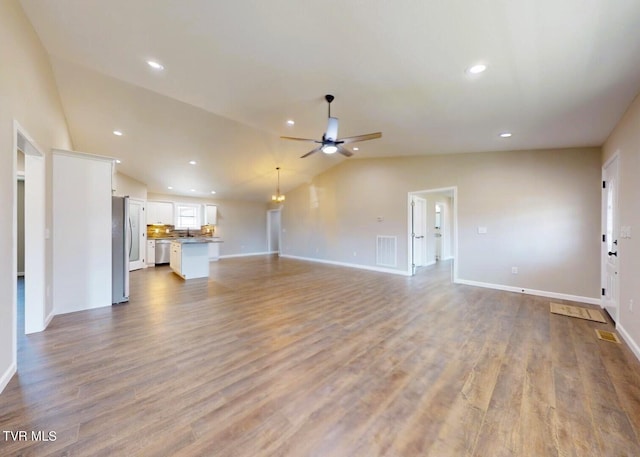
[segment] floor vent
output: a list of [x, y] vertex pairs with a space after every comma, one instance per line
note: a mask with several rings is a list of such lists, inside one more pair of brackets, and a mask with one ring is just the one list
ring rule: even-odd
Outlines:
[[376, 264], [380, 266], [393, 267], [397, 266], [397, 236], [385, 236], [377, 235]]
[[603, 330], [595, 329], [596, 333], [599, 339], [606, 341], [612, 342], [616, 343], [621, 344], [621, 343], [616, 334], [612, 332]]

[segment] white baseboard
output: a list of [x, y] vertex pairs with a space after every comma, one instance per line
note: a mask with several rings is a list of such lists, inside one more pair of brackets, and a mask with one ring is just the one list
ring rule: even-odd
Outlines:
[[44, 329], [42, 330], [45, 330], [48, 326], [52, 320], [55, 315], [54, 316], [53, 310], [45, 319], [44, 325]]
[[3, 391], [17, 370], [17, 366], [15, 361], [14, 361], [0, 378], [0, 393]]
[[326, 264], [346, 267], [366, 270], [393, 274], [405, 276], [411, 276], [409, 272], [401, 270], [372, 266], [368, 266], [364, 265], [341, 262], [321, 259], [281, 254], [280, 257], [293, 259], [313, 262]]
[[266, 251], [264, 252], [245, 253], [241, 254], [222, 255], [218, 258], [222, 259], [227, 258], [246, 257], [251, 256], [270, 255], [274, 253]]
[[632, 351], [638, 360], [640, 360], [640, 347], [633, 339], [630, 335], [624, 328], [621, 324], [616, 324], [616, 329], [621, 335]]
[[551, 298], [578, 302], [596, 305], [601, 305], [601, 300], [598, 298], [586, 297], [560, 293], [545, 291], [495, 284], [459, 279], [455, 279], [454, 282], [460, 284], [461, 284], [506, 291]]

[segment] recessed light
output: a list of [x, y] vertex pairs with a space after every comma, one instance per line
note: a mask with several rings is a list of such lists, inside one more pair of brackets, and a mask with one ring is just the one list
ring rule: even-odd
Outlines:
[[172, 186], [168, 186], [167, 189], [171, 190], [174, 188]]
[[114, 135], [119, 136], [123, 136], [123, 132], [119, 130], [114, 130], [113, 133]]
[[508, 138], [512, 136], [512, 133], [508, 132], [504, 132], [500, 134], [500, 137], [504, 138]]
[[358, 151], [360, 149], [357, 147], [353, 147], [354, 152], [355, 151]]
[[216, 194], [216, 191], [212, 190], [211, 193], [212, 194]]
[[293, 120], [287, 120], [287, 124], [291, 126], [295, 125], [295, 121]]
[[164, 68], [164, 66], [156, 61], [150, 60], [148, 60], [147, 63], [149, 66], [155, 70], [163, 70]]
[[190, 189], [191, 192], [195, 192], [197, 190], [193, 189]]
[[114, 161], [118, 164], [122, 163], [121, 162], [121, 160], [117, 159]]
[[195, 165], [198, 163], [196, 161], [192, 160], [188, 162], [190, 163], [188, 164]]
[[478, 74], [483, 72], [487, 69], [487, 65], [483, 64], [476, 64], [468, 68], [468, 73], [473, 74]]

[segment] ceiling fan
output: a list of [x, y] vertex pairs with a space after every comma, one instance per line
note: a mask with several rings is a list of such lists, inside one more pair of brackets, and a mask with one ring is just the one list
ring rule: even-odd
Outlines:
[[311, 139], [281, 136], [282, 139], [319, 143], [321, 145], [300, 157], [304, 158], [316, 152], [322, 151], [326, 154], [332, 154], [337, 152], [347, 157], [351, 157], [354, 153], [342, 146], [345, 144], [381, 138], [382, 134], [381, 132], [372, 133], [338, 139], [338, 118], [331, 117], [331, 103], [334, 99], [334, 95], [326, 94], [325, 99], [328, 103], [328, 123], [326, 131], [323, 135], [321, 141]]

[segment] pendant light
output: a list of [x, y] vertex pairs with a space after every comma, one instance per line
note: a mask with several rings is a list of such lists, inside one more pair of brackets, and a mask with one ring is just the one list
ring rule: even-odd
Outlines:
[[277, 173], [277, 185], [276, 194], [272, 195], [272, 202], [279, 203], [283, 202], [285, 200], [285, 196], [284, 195], [280, 193], [280, 167], [276, 167]]

